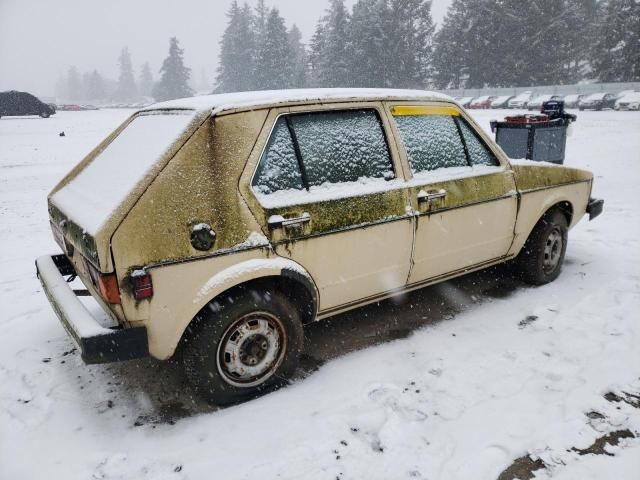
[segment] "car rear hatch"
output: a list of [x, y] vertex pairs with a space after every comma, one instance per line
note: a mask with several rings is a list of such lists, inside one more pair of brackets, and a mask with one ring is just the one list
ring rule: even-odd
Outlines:
[[65, 177], [54, 189], [48, 199], [51, 226], [56, 241], [73, 264], [85, 284], [92, 284], [105, 300], [95, 276], [114, 272], [110, 243], [113, 234], [132, 207], [160, 171], [186, 141], [198, 125], [197, 117], [192, 110], [163, 110], [138, 113], [129, 119]]

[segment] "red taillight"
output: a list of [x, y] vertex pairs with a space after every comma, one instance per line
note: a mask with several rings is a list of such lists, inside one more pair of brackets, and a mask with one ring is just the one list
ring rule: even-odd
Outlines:
[[121, 304], [121, 299], [116, 274], [104, 274], [98, 271], [92, 264], [87, 261], [86, 264], [93, 283], [103, 299], [110, 304]]
[[151, 275], [142, 270], [139, 270], [132, 273], [131, 277], [133, 286], [133, 292], [134, 296], [137, 300], [141, 300], [151, 298], [153, 295], [153, 287], [152, 282]]

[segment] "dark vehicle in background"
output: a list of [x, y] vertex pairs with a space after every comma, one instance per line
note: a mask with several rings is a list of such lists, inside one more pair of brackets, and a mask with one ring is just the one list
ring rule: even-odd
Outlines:
[[527, 109], [530, 111], [536, 110], [537, 111], [541, 111], [543, 103], [552, 100], [562, 100], [562, 96], [547, 94], [543, 94], [538, 96], [537, 96], [527, 103]]
[[565, 108], [577, 108], [579, 103], [582, 99], [586, 98], [587, 95], [583, 94], [570, 94], [565, 96], [563, 100], [565, 104]]
[[580, 111], [589, 109], [594, 110], [601, 110], [609, 108], [614, 109], [617, 98], [616, 94], [606, 93], [594, 93], [583, 99], [578, 102], [578, 107]]
[[10, 91], [0, 92], [0, 117], [7, 116], [22, 116], [37, 115], [43, 118], [47, 118], [56, 113], [55, 108], [41, 101], [35, 96], [25, 92]]
[[490, 108], [495, 109], [501, 109], [508, 108], [508, 102], [514, 98], [514, 96], [508, 95], [505, 96], [501, 96], [495, 97], [495, 99], [491, 102], [490, 107]]

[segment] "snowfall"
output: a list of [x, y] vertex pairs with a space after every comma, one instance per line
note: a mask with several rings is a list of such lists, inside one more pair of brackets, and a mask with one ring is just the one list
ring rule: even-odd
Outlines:
[[[638, 199], [640, 180], [640, 114], [635, 112], [580, 112], [567, 146], [567, 164], [595, 172], [594, 196], [606, 199], [605, 213], [591, 223], [586, 218], [572, 231], [563, 274], [553, 284], [536, 288], [523, 285], [500, 268], [478, 273], [311, 325], [306, 331], [306, 348], [297, 377], [288, 387], [242, 405], [219, 409], [199, 401], [185, 383], [177, 366], [149, 360], [102, 366], [86, 366], [56, 318], [35, 275], [34, 258], [59, 251], [50, 232], [45, 196], [61, 177], [131, 113], [125, 109], [82, 112], [60, 112], [51, 118], [1, 118], [0, 128], [0, 479], [225, 479], [442, 479], [640, 479], [640, 211]], [[506, 111], [476, 111], [473, 115], [487, 130], [491, 118], [503, 119]]]

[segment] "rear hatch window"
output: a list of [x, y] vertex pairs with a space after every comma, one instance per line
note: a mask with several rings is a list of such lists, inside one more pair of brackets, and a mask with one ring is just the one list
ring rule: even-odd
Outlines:
[[52, 203], [88, 234], [94, 236], [107, 221], [111, 215], [125, 200], [143, 178], [190, 126], [194, 117], [193, 112], [164, 112], [139, 115], [92, 161], [74, 178], [51, 198]]

